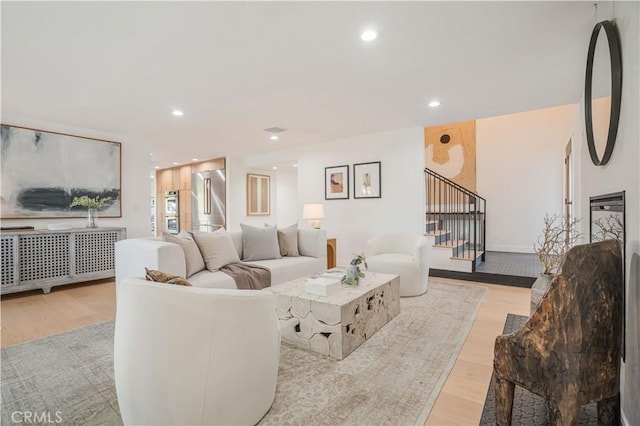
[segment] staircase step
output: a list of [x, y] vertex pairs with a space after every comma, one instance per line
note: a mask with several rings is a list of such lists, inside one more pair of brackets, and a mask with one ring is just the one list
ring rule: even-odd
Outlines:
[[434, 239], [434, 244], [441, 244], [449, 239], [450, 235], [450, 232], [445, 230], [432, 230], [434, 231], [429, 231], [424, 234], [426, 236], [435, 238]]
[[453, 260], [470, 261], [476, 260], [482, 256], [484, 252], [482, 251], [476, 251], [476, 256], [474, 260], [474, 254], [473, 250], [467, 250], [463, 253], [465, 254], [461, 253], [455, 256], [449, 258]]
[[467, 244], [467, 240], [447, 240], [446, 242], [442, 242], [438, 244], [434, 244], [433, 247], [436, 248], [456, 249]]
[[425, 224], [425, 232], [428, 232], [437, 230], [438, 226], [438, 221], [426, 221]]

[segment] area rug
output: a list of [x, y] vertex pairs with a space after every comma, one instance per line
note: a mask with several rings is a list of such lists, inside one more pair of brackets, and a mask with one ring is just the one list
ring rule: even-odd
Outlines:
[[[269, 412], [261, 421], [260, 425], [318, 425], [323, 424], [340, 425], [396, 425], [423, 424], [452, 368], [471, 327], [486, 290], [482, 287], [456, 284], [444, 279], [430, 278], [428, 293], [422, 296], [401, 299], [401, 313], [341, 362], [283, 343], [275, 401]], [[118, 409], [113, 376], [113, 320], [2, 349], [2, 415], [2, 425], [12, 425], [24, 412], [47, 413], [53, 422], [59, 417], [64, 425], [122, 425]]]
[[[516, 385], [514, 395], [514, 401], [512, 411], [512, 425], [541, 426], [550, 424], [549, 410], [548, 403], [545, 399], [522, 388]], [[481, 426], [495, 425], [495, 385], [494, 376], [492, 375], [480, 422]], [[584, 405], [579, 412], [578, 425], [585, 426], [597, 425], [597, 403]], [[517, 330], [527, 321], [527, 316], [508, 314], [504, 327], [503, 334], [507, 334]]]

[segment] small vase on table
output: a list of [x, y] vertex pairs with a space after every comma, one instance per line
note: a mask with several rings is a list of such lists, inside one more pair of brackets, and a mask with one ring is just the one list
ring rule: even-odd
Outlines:
[[87, 228], [97, 228], [96, 220], [97, 216], [97, 208], [88, 208], [87, 211]]

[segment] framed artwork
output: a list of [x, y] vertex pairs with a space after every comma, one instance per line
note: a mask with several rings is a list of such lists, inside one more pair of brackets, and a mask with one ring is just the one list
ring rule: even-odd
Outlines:
[[344, 199], [349, 199], [349, 165], [341, 165], [343, 166], [325, 167], [325, 200]]
[[2, 124], [0, 129], [1, 135], [1, 179], [0, 194], [2, 219], [18, 219], [87, 217], [86, 208], [77, 206], [72, 208], [70, 205], [75, 197], [87, 196], [91, 198], [99, 197], [110, 199], [99, 210], [100, 217], [121, 217], [121, 143]]
[[266, 175], [255, 174], [247, 173], [247, 216], [266, 216], [270, 215], [270, 176]]
[[381, 162], [371, 162], [369, 163], [359, 163], [353, 165], [354, 179], [354, 198], [381, 198]]

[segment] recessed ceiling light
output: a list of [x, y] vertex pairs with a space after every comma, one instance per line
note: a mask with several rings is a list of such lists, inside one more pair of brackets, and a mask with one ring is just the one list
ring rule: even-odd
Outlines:
[[296, 164], [292, 164], [294, 165], [292, 166], [297, 168], [299, 166]]
[[196, 162], [200, 160], [197, 158], [192, 158], [192, 161]]
[[173, 162], [173, 165], [179, 165], [179, 163], [177, 162]]
[[276, 135], [271, 135], [270, 138], [272, 140], [277, 140], [280, 138]]
[[427, 105], [430, 107], [434, 108], [440, 106], [440, 102], [436, 100], [432, 101]]
[[174, 116], [183, 116], [184, 114], [184, 112], [180, 110], [173, 110], [172, 113]]
[[154, 179], [154, 175], [152, 173], [150, 176], [151, 179]]
[[153, 167], [156, 169], [160, 169], [160, 167], [158, 166]]
[[273, 166], [272, 168], [273, 170], [277, 170], [279, 168], [277, 166]]
[[361, 35], [361, 39], [364, 41], [372, 41], [376, 39], [377, 38], [377, 34], [376, 31], [370, 30], [365, 30]]

